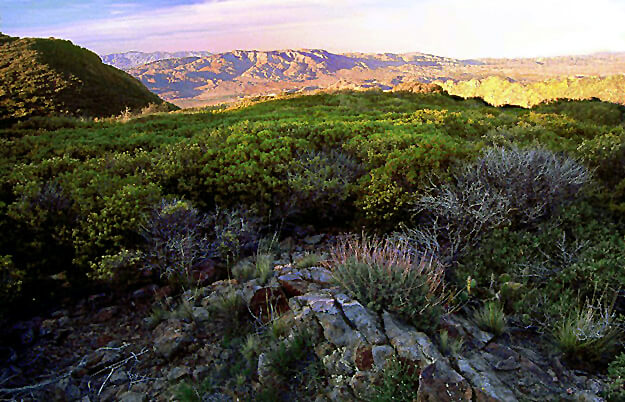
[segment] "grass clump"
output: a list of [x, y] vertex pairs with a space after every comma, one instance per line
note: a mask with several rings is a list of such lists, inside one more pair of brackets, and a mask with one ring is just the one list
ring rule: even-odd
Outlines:
[[617, 322], [616, 312], [614, 310], [614, 301], [610, 303], [604, 303], [605, 292], [601, 297], [588, 299], [585, 304], [579, 305], [564, 316], [552, 329], [552, 334], [558, 347], [569, 361], [576, 363], [595, 363], [603, 360], [617, 350], [622, 333], [622, 331]]
[[323, 256], [319, 254], [313, 253], [308, 253], [303, 256], [298, 260], [294, 264], [296, 268], [301, 269], [319, 266], [323, 260]]
[[362, 238], [347, 238], [340, 242], [331, 252], [331, 258], [334, 268], [333, 274], [338, 283], [356, 299], [372, 310], [379, 312], [386, 310], [397, 315], [424, 331], [436, 325], [448, 298], [443, 279], [444, 267], [431, 257], [420, 255], [406, 243], [395, 240], [380, 240], [363, 236]]
[[478, 326], [482, 329], [490, 332], [497, 336], [501, 335], [505, 332], [507, 324], [506, 323], [507, 320], [502, 306], [496, 302], [487, 302], [482, 308], [474, 312], [474, 319]]

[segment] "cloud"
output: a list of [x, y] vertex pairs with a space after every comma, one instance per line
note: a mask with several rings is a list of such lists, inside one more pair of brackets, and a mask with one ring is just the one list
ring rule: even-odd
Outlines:
[[10, 33], [22, 36], [63, 37], [101, 53], [135, 49], [147, 51], [192, 49], [218, 51], [235, 49], [322, 48], [337, 51], [351, 51], [402, 52], [419, 51], [455, 57], [524, 56], [583, 53], [601, 50], [625, 50], [625, 4], [618, 0], [534, 0], [515, 1], [503, 0], [397, 0], [393, 1], [353, 0], [219, 0], [197, 2], [192, 0], [156, 1], [136, 0], [132, 2], [108, 1], [104, 18], [86, 18], [55, 26], [43, 25], [33, 28], [15, 29]]

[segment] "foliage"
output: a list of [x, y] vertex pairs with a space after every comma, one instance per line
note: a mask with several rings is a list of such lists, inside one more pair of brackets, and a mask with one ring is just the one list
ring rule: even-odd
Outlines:
[[374, 396], [373, 394], [371, 401], [381, 402], [396, 401], [403, 401], [408, 402], [417, 400], [417, 393], [419, 385], [419, 370], [415, 367], [396, 359], [392, 359], [387, 364], [383, 371], [381, 383], [375, 386]]
[[530, 150], [492, 148], [487, 150], [480, 159], [464, 168], [453, 184], [433, 189], [432, 194], [422, 198], [416, 203], [415, 210], [425, 222], [424, 228], [408, 229], [405, 233], [407, 237], [418, 244], [425, 245], [429, 250], [437, 255], [441, 255], [448, 261], [453, 261], [469, 247], [474, 246], [484, 233], [494, 228], [508, 224], [516, 226], [530, 224], [552, 213], [564, 203], [573, 201], [583, 185], [589, 181], [590, 175], [586, 169], [571, 159], [559, 157], [547, 150]]
[[506, 317], [501, 305], [496, 302], [487, 302], [482, 308], [474, 312], [474, 320], [481, 329], [491, 332], [495, 335], [498, 336], [502, 335], [506, 329]]
[[[135, 252], [148, 248], [140, 233], [162, 198], [183, 200], [212, 221], [203, 232], [211, 243], [210, 251], [229, 264], [256, 251], [259, 223], [252, 215], [263, 216], [270, 223], [293, 225], [339, 226], [347, 230], [395, 231], [399, 222], [411, 223], [411, 208], [434, 187], [443, 190], [457, 188], [458, 165], [476, 167], [485, 147], [550, 150], [560, 164], [572, 157], [578, 158], [594, 173], [593, 198], [584, 215], [560, 224], [559, 203], [571, 193], [559, 193], [540, 219], [523, 228], [529, 208], [511, 212], [520, 225], [484, 231], [478, 241], [446, 273], [463, 287], [467, 275], [477, 279], [476, 297], [491, 299], [505, 282], [498, 277], [505, 273], [525, 288], [505, 303], [506, 311], [537, 316], [546, 312], [537, 306], [562, 303], [573, 298], [578, 290], [588, 296], [590, 282], [624, 284], [618, 265], [622, 265], [623, 243], [622, 216], [623, 129], [618, 121], [619, 108], [598, 102], [571, 102], [526, 110], [519, 108], [494, 108], [476, 100], [461, 100], [441, 94], [342, 92], [338, 94], [321, 94], [200, 110], [135, 116], [124, 122], [116, 118], [96, 121], [67, 118], [37, 118], [0, 131], [0, 251], [11, 256], [12, 270], [22, 275], [22, 294], [36, 294], [51, 275], [64, 274], [79, 290], [119, 275], [120, 285], [131, 271], [138, 269]], [[568, 248], [584, 244], [574, 264], [546, 262], [539, 249], [554, 258], [564, 232]], [[541, 263], [548, 271], [564, 273], [541, 283], [530, 276], [541, 270]], [[457, 199], [469, 203], [471, 191]], [[426, 229], [426, 217], [417, 228]], [[292, 215], [288, 206], [299, 204]], [[478, 177], [491, 177], [476, 169]], [[549, 155], [549, 166], [558, 166]]]
[[424, 331], [436, 326], [447, 297], [443, 280], [443, 266], [431, 257], [419, 254], [405, 243], [388, 239], [383, 241], [364, 237], [360, 238], [348, 238], [341, 241], [331, 252], [330, 260], [334, 269], [333, 274], [338, 283], [368, 308], [381, 312], [385, 310], [398, 315]]
[[[21, 39], [2, 35], [0, 38], [3, 60], [9, 61], [0, 67], [0, 80], [3, 84], [2, 91], [4, 95], [0, 104], [0, 110], [4, 110], [0, 119], [0, 124], [30, 117], [56, 114], [82, 116], [109, 116], [118, 114], [127, 107], [139, 110], [151, 103], [162, 104], [163, 101], [130, 75], [113, 67], [103, 64], [97, 55], [83, 48], [74, 45], [69, 41], [53, 39], [25, 38]], [[49, 125], [43, 125], [51, 128], [58, 127], [59, 119]]]
[[586, 300], [585, 304], [579, 304], [567, 313], [563, 313], [563, 318], [553, 327], [553, 335], [557, 345], [567, 358], [576, 362], [584, 363], [601, 361], [610, 356], [617, 350], [622, 332], [616, 320], [616, 315], [614, 311], [614, 302], [605, 301], [605, 292], [600, 298]]
[[304, 152], [296, 158], [289, 169], [287, 181], [290, 195], [288, 210], [289, 215], [295, 214], [313, 216], [324, 220], [340, 218], [340, 214], [347, 214], [352, 208], [353, 191], [357, 180], [363, 173], [363, 169], [357, 161], [338, 151], [333, 150], [329, 152]]
[[607, 392], [608, 400], [613, 401], [621, 401], [625, 399], [625, 353], [621, 353], [608, 365], [608, 374], [610, 382], [609, 388]]

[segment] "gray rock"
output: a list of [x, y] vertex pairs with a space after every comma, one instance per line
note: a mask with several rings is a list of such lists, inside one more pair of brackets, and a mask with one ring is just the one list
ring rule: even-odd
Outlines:
[[518, 401], [513, 392], [491, 371], [488, 364], [481, 356], [475, 355], [470, 358], [463, 358], [461, 357], [457, 359], [457, 365], [461, 375], [465, 377], [471, 384], [474, 388], [477, 396], [477, 400], [483, 397], [493, 398], [494, 400], [511, 401]]
[[331, 285], [334, 283], [334, 279], [332, 273], [328, 270], [324, 268], [318, 267], [312, 267], [308, 269], [308, 271], [310, 276], [310, 280], [318, 284], [323, 285]]
[[308, 301], [309, 306], [317, 318], [322, 328], [326, 339], [333, 344], [338, 347], [348, 346], [352, 347], [365, 341], [362, 335], [358, 332], [352, 329], [348, 323], [344, 320], [340, 310], [335, 304], [335, 300], [330, 297], [318, 297]]
[[144, 402], [148, 400], [148, 399], [145, 393], [136, 392], [132, 391], [128, 391], [124, 393], [119, 397], [119, 402]]
[[210, 317], [209, 311], [205, 308], [201, 307], [193, 307], [192, 310], [192, 314], [194, 321], [202, 323], [205, 322], [209, 321]]
[[168, 372], [167, 376], [167, 380], [171, 382], [179, 380], [190, 375], [190, 368], [188, 367], [174, 367]]
[[129, 381], [129, 378], [126, 372], [122, 370], [117, 370], [110, 376], [109, 381], [111, 384], [116, 386], [121, 385]]
[[155, 352], [168, 360], [185, 348], [190, 341], [190, 336], [186, 333], [181, 321], [174, 319], [170, 319], [158, 325], [154, 331], [155, 338], [154, 347]]
[[386, 366], [388, 362], [395, 354], [395, 350], [391, 346], [387, 345], [382, 345], [378, 346], [374, 346], [372, 349], [372, 354], [374, 362], [374, 367], [378, 370], [383, 370]]
[[389, 312], [383, 312], [383, 318], [386, 334], [392, 344], [400, 357], [418, 363], [420, 367], [424, 367], [443, 357], [435, 346], [425, 334], [417, 331], [412, 327], [404, 324], [395, 319]]
[[323, 234], [318, 234], [320, 235], [307, 236], [309, 237], [304, 238], [304, 242], [309, 245], [314, 245], [319, 244], [322, 240], [324, 236]]
[[365, 338], [370, 344], [378, 345], [387, 344], [388, 340], [382, 331], [379, 319], [358, 302], [354, 300], [350, 300], [346, 295], [337, 295], [336, 299], [342, 308], [344, 314], [351, 323]]

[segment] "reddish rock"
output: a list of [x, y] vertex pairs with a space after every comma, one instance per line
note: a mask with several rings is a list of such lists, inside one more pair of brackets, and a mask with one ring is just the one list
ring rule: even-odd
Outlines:
[[283, 288], [286, 294], [289, 298], [291, 297], [304, 295], [308, 289], [308, 284], [299, 273], [290, 273], [278, 277], [278, 281]]
[[357, 368], [362, 371], [368, 371], [373, 367], [374, 361], [371, 346], [359, 346], [356, 351], [354, 358], [354, 362]]
[[472, 401], [473, 391], [469, 383], [443, 360], [438, 360], [423, 369], [419, 377], [419, 386], [417, 398], [417, 402]]
[[98, 311], [93, 317], [94, 322], [102, 323], [110, 320], [119, 312], [119, 308], [115, 306], [109, 306], [111, 307], [106, 307]]
[[280, 315], [290, 310], [287, 298], [281, 288], [265, 287], [256, 290], [249, 303], [250, 310], [254, 316], [261, 318], [264, 321], [268, 321], [272, 319], [272, 313]]

